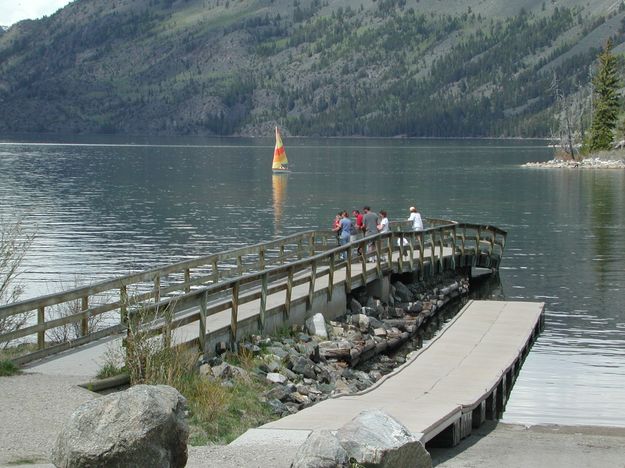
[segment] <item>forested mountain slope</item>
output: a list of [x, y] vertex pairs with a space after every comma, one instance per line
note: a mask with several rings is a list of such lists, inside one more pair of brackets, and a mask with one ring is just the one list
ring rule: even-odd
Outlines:
[[550, 88], [555, 74], [564, 93], [575, 93], [587, 82], [599, 47], [611, 36], [619, 53], [625, 40], [624, 3], [600, 0], [519, 0], [169, 0], [77, 0], [49, 18], [17, 23], [0, 35], [0, 131], [99, 132], [107, 133], [265, 135], [277, 121], [287, 133], [301, 135], [432, 136], [548, 136], [553, 126], [554, 98]]

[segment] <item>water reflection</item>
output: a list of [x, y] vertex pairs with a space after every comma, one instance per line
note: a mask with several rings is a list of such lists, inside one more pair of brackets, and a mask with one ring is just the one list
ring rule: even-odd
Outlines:
[[274, 222], [275, 236], [283, 236], [282, 223], [283, 211], [287, 193], [288, 179], [288, 174], [272, 174], [272, 186], [273, 202]]

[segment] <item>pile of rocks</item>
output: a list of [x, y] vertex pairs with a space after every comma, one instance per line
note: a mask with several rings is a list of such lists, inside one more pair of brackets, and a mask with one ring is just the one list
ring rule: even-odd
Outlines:
[[[391, 297], [388, 304], [367, 295], [364, 290], [354, 293], [344, 317], [326, 323], [320, 313], [308, 320], [306, 325], [289, 336], [278, 338], [253, 337], [241, 346], [259, 356], [261, 363], [255, 372], [274, 386], [265, 394], [265, 398], [276, 414], [282, 416], [294, 413], [310, 405], [334, 395], [358, 392], [368, 387], [406, 361], [409, 350], [404, 353], [395, 352], [400, 346], [416, 336], [428, 319], [452, 300], [468, 294], [469, 282], [467, 277], [444, 275], [426, 284], [422, 282], [406, 285], [399, 281], [394, 282], [391, 289]], [[246, 377], [244, 370], [223, 362], [218, 356], [200, 367], [200, 372], [227, 380], [236, 377]]]
[[625, 159], [614, 159], [586, 158], [578, 161], [550, 160], [546, 162], [529, 162], [523, 165], [523, 167], [540, 168], [554, 168], [577, 169], [625, 169]]

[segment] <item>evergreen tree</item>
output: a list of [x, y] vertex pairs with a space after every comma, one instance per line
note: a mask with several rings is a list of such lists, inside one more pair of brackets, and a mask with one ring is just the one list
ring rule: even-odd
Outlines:
[[599, 67], [596, 75], [593, 79], [594, 103], [594, 109], [592, 125], [590, 131], [590, 142], [589, 149], [592, 151], [602, 150], [611, 148], [613, 140], [613, 132], [616, 126], [617, 122], [619, 107], [619, 96], [617, 92], [619, 85], [619, 80], [617, 74], [617, 61], [615, 56], [611, 53], [612, 43], [609, 39], [599, 57]]

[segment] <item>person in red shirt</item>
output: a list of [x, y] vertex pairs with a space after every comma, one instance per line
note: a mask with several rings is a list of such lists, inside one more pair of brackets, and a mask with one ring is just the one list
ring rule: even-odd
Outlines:
[[[363, 221], [363, 214], [361, 214], [359, 210], [353, 210], [352, 214], [355, 218], [354, 225], [355, 226], [354, 233], [350, 237], [350, 242], [353, 242], [363, 237], [364, 228]], [[359, 256], [361, 252], [360, 246], [357, 250]]]

